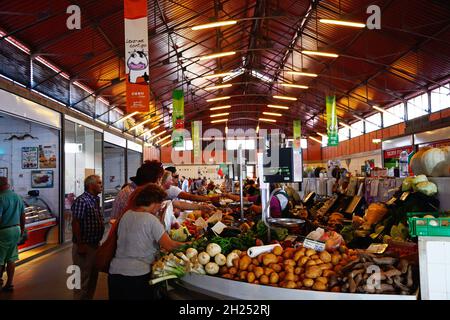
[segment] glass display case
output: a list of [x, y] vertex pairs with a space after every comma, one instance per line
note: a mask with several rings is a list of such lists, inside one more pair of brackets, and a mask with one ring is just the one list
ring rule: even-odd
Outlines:
[[30, 195], [22, 197], [25, 205], [25, 227], [27, 234], [27, 241], [18, 247], [20, 252], [28, 250], [47, 243], [47, 235], [51, 228], [57, 225], [57, 220], [50, 207], [43, 199], [38, 196]]

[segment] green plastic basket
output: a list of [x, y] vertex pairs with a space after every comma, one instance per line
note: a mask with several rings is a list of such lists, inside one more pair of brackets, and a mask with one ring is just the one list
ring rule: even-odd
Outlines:
[[[426, 213], [420, 212], [414, 212], [410, 213], [407, 213], [408, 218], [409, 232], [411, 237], [424, 236], [437, 236], [450, 237], [450, 217], [440, 217], [438, 212], [431, 212]], [[422, 218], [426, 215], [431, 215], [436, 218]]]

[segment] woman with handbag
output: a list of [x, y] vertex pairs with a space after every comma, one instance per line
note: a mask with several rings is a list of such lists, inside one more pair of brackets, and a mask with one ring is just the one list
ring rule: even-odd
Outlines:
[[151, 273], [151, 265], [155, 260], [161, 247], [169, 252], [184, 244], [171, 240], [163, 225], [156, 215], [161, 210], [161, 204], [167, 196], [166, 192], [162, 188], [156, 184], [150, 183], [135, 190], [131, 196], [127, 211], [122, 216], [118, 222], [117, 235], [117, 247], [115, 255], [110, 264], [108, 280], [109, 290], [109, 298], [112, 300], [145, 300], [154, 298], [153, 287], [149, 285]]

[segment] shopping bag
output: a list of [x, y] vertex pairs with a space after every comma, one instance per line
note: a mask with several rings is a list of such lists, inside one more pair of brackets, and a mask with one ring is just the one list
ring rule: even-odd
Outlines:
[[109, 271], [110, 264], [115, 255], [117, 247], [118, 230], [119, 220], [118, 218], [112, 225], [109, 233], [107, 238], [103, 244], [99, 247], [96, 253], [95, 260], [95, 265], [96, 269], [100, 272], [108, 273]]

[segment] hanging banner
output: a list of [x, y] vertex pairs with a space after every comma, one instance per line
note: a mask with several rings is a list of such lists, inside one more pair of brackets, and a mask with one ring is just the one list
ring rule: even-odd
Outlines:
[[194, 163], [202, 163], [202, 146], [201, 139], [202, 133], [201, 135], [202, 127], [202, 122], [200, 121], [193, 121], [192, 124], [192, 139], [193, 145]]
[[172, 115], [173, 127], [173, 132], [172, 136], [173, 142], [173, 147], [183, 147], [184, 143], [184, 94], [183, 90], [173, 90], [173, 111]]
[[301, 121], [299, 120], [294, 120], [293, 123], [293, 147], [294, 151], [301, 151]]
[[148, 39], [147, 4], [147, 0], [124, 0], [125, 47], [126, 87], [126, 113], [137, 112], [149, 112], [150, 93], [149, 86], [149, 62]]
[[327, 123], [328, 145], [329, 146], [337, 146], [339, 141], [338, 136], [338, 128], [336, 108], [336, 97], [334, 96], [326, 96], [326, 103]]

